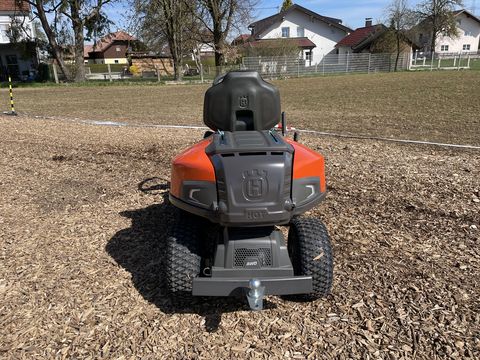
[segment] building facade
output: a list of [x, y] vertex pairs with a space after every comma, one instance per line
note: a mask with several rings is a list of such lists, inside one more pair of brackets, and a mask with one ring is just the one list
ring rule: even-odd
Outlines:
[[[469, 52], [475, 52], [479, 51], [480, 41], [480, 19], [464, 9], [455, 11], [453, 13], [456, 23], [458, 36], [452, 36], [450, 37], [441, 35], [436, 39], [434, 52], [442, 54]], [[418, 25], [413, 29], [415, 40], [421, 47], [424, 52], [431, 52], [431, 30], [429, 29], [428, 22], [424, 21]]]
[[127, 54], [131, 49], [132, 42], [136, 41], [136, 38], [125, 32], [120, 30], [109, 34], [103, 37], [93, 45], [86, 45], [84, 49], [84, 55], [85, 63], [92, 64], [129, 64]]
[[343, 20], [320, 15], [299, 5], [295, 4], [288, 8], [287, 10], [250, 24], [252, 42], [270, 39], [307, 39], [298, 42], [301, 44], [306, 43], [313, 44], [313, 48], [311, 45], [307, 48], [300, 48], [300, 56], [308, 63], [315, 64], [320, 63], [325, 55], [336, 52], [335, 45], [353, 30], [341, 24]]
[[14, 0], [0, 0], [0, 79], [5, 80], [10, 76], [16, 80], [25, 80], [35, 77], [36, 70], [38, 63], [38, 58], [37, 49], [34, 41], [35, 33], [29, 4], [24, 1]]

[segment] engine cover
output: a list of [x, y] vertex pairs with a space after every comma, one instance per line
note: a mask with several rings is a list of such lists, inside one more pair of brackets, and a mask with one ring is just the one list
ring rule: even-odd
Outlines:
[[214, 167], [217, 186], [219, 222], [224, 225], [235, 226], [257, 226], [263, 224], [276, 224], [285, 223], [290, 220], [293, 207], [291, 196], [293, 147], [284, 141], [281, 136], [271, 131], [238, 131], [234, 132], [221, 132], [214, 135], [211, 144], [205, 149]]

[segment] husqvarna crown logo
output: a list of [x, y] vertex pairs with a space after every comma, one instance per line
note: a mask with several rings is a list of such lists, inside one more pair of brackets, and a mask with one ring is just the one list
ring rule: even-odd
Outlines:
[[248, 106], [248, 96], [244, 95], [245, 96], [240, 96], [239, 99], [239, 106], [242, 108], [247, 108]]
[[264, 195], [268, 192], [268, 188], [267, 175], [266, 171], [254, 169], [250, 171], [245, 171], [243, 174], [243, 192], [245, 199], [250, 200], [258, 200], [262, 199]]

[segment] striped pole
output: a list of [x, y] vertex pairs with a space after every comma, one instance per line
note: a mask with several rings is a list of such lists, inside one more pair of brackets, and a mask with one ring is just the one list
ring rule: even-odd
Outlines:
[[17, 115], [14, 108], [14, 102], [13, 98], [12, 83], [11, 77], [10, 74], [8, 78], [9, 82], [9, 88], [10, 102], [11, 110], [9, 114], [12, 115]]

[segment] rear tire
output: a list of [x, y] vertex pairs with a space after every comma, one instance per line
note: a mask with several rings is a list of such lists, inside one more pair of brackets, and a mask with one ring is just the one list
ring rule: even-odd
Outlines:
[[316, 218], [310, 217], [300, 216], [292, 219], [289, 230], [287, 246], [294, 270], [294, 275], [312, 276], [313, 290], [310, 294], [295, 295], [286, 297], [289, 299], [296, 300], [311, 301], [325, 296], [329, 294], [332, 285], [333, 275], [333, 259], [332, 250], [329, 237], [326, 228], [322, 222]]
[[200, 275], [202, 258], [200, 250], [201, 244], [202, 223], [200, 218], [175, 208], [174, 222], [167, 237], [166, 246], [166, 252], [165, 273], [167, 290], [171, 296], [182, 298], [191, 296], [193, 279]]

